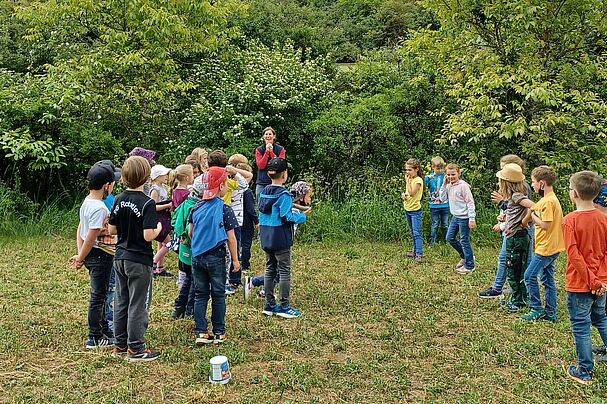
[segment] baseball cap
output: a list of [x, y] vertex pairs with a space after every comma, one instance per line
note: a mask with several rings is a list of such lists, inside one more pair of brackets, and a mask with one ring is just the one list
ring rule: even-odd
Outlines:
[[167, 175], [170, 171], [170, 169], [162, 165], [156, 165], [151, 168], [151, 172], [150, 176], [152, 180], [156, 179], [158, 177], [163, 175]]
[[121, 176], [121, 170], [115, 167], [110, 160], [102, 160], [93, 164], [89, 170], [87, 174], [87, 180], [91, 183], [98, 185], [102, 185], [108, 183], [114, 182], [119, 180]]
[[285, 159], [281, 158], [273, 158], [268, 162], [266, 167], [268, 174], [277, 174], [287, 170], [291, 168], [291, 166]]
[[209, 168], [207, 172], [203, 173], [200, 177], [201, 177], [202, 186], [204, 190], [202, 197], [203, 200], [208, 200], [213, 198], [218, 195], [220, 186], [224, 183], [227, 177], [227, 173], [224, 167], [218, 167], [214, 166]]

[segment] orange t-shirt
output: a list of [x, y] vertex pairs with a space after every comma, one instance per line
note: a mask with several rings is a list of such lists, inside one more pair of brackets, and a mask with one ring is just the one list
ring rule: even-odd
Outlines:
[[587, 211], [573, 211], [563, 219], [563, 230], [567, 253], [566, 278], [566, 292], [587, 292], [598, 289], [602, 282], [607, 283], [607, 216], [596, 209]]

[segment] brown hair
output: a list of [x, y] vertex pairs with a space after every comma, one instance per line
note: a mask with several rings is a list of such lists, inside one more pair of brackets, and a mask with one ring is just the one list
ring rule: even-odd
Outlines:
[[588, 171], [582, 171], [575, 173], [571, 176], [570, 181], [571, 188], [575, 190], [580, 198], [585, 201], [589, 201], [594, 199], [598, 195], [601, 190], [602, 184], [602, 179], [596, 172]]
[[122, 180], [128, 188], [135, 189], [145, 184], [149, 179], [151, 171], [150, 163], [145, 158], [138, 156], [131, 156], [127, 158], [122, 167]]
[[550, 167], [546, 165], [535, 167], [530, 175], [537, 181], [545, 181], [548, 186], [552, 186], [556, 180], [556, 174], [554, 170]]
[[275, 130], [271, 127], [267, 127], [265, 128], [264, 128], [262, 132], [262, 137], [267, 131], [271, 131], [272, 133], [275, 137], [277, 136]]
[[243, 163], [247, 164], [248, 162], [248, 160], [246, 156], [237, 153], [230, 156], [230, 158], [228, 160], [228, 164], [235, 166], [236, 166], [241, 163]]
[[454, 163], [449, 163], [446, 167], [445, 169], [448, 170], [456, 170], [459, 174], [460, 170], [460, 166]]
[[521, 168], [524, 173], [526, 166], [525, 161], [521, 158], [518, 156], [514, 154], [507, 154], [509, 155], [502, 156], [500, 160], [500, 163], [505, 165], [506, 164], [512, 164], [510, 163], [516, 164], [521, 167]]
[[520, 193], [527, 196], [527, 189], [523, 181], [515, 182], [507, 181], [499, 177], [499, 192], [506, 200], [511, 200], [513, 193]]
[[245, 170], [252, 173], [253, 171], [252, 167], [247, 163], [238, 163], [236, 166], [236, 168], [240, 169]]
[[215, 150], [208, 155], [208, 160], [207, 160], [209, 168], [214, 166], [224, 168], [228, 165], [228, 161], [227, 157], [223, 151], [219, 150]]
[[186, 164], [190, 165], [192, 168], [193, 169], [198, 169], [198, 170], [201, 174], [202, 170], [202, 168], [198, 160], [195, 158], [191, 156], [188, 157], [190, 158], [186, 158], [185, 163]]
[[435, 156], [437, 157], [433, 157], [430, 162], [431, 164], [431, 166], [440, 168], [440, 169], [444, 168], [445, 164], [445, 162], [443, 158], [439, 156]]
[[410, 166], [416, 170], [416, 175], [420, 177], [424, 176], [423, 175], [421, 164], [419, 160], [414, 158], [411, 158], [407, 160], [405, 164], [407, 167], [407, 165]]

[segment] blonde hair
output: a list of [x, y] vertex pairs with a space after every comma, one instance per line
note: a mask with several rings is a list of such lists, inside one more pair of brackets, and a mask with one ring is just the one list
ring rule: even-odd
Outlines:
[[199, 162], [201, 169], [205, 171], [209, 168], [207, 163], [203, 161], [203, 159], [207, 159], [209, 154], [205, 149], [197, 147], [197, 148], [193, 149], [189, 157], [187, 158], [191, 157], [195, 159]]
[[420, 177], [424, 176], [423, 175], [421, 164], [419, 160], [414, 158], [411, 158], [405, 162], [406, 167], [407, 165], [413, 167], [416, 171], [416, 175]]
[[241, 163], [248, 164], [248, 160], [246, 156], [237, 153], [230, 156], [227, 163], [233, 166], [236, 166]]
[[522, 171], [524, 172], [526, 167], [525, 166], [525, 161], [521, 158], [518, 156], [514, 154], [507, 154], [509, 155], [502, 156], [500, 160], [500, 164], [504, 165], [507, 164], [516, 164], [521, 167]]
[[438, 156], [434, 157], [433, 157], [430, 162], [432, 167], [437, 167], [440, 169], [444, 168], [445, 164], [445, 162], [442, 157]]
[[449, 163], [446, 167], [445, 169], [448, 170], [455, 170], [459, 173], [461, 169], [460, 168], [458, 164], [453, 163]]
[[179, 182], [184, 181], [188, 178], [193, 179], [193, 167], [189, 164], [181, 164], [174, 169], [169, 172], [168, 182], [172, 190], [177, 187]]
[[527, 196], [527, 189], [523, 181], [515, 182], [507, 181], [499, 177], [499, 191], [500, 195], [506, 199], [511, 200], [513, 193], [520, 193]]
[[252, 173], [253, 171], [252, 167], [247, 163], [238, 163], [236, 166], [236, 168], [248, 171], [248, 172]]
[[571, 186], [577, 193], [580, 198], [585, 201], [592, 201], [600, 193], [602, 185], [602, 179], [596, 172], [588, 171], [582, 171], [576, 173], [571, 176], [570, 181]]
[[125, 161], [122, 167], [121, 178], [125, 185], [130, 189], [135, 189], [145, 184], [149, 179], [151, 172], [151, 167], [149, 162], [145, 158], [138, 156], [130, 156]]

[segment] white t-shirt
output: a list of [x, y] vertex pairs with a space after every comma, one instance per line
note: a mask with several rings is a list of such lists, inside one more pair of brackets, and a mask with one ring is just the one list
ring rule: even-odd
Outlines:
[[[103, 229], [106, 225], [110, 212], [102, 200], [97, 200], [86, 197], [81, 206], [79, 211], [80, 223], [80, 236], [83, 240], [86, 238], [87, 234], [90, 229]], [[100, 248], [99, 241], [97, 239], [93, 247]]]

